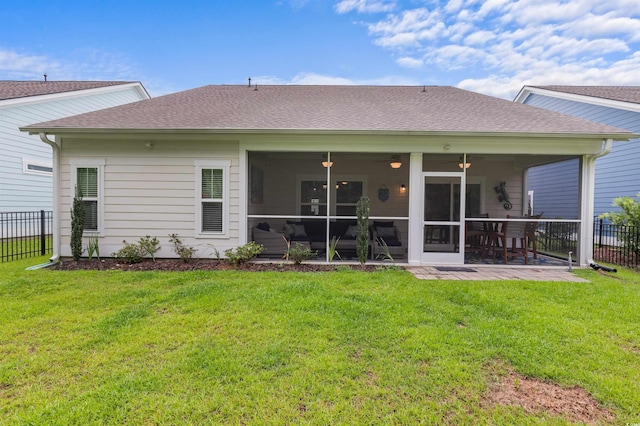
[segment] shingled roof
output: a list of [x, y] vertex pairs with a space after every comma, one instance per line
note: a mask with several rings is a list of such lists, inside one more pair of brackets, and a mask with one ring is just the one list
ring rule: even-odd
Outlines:
[[252, 131], [364, 132], [480, 133], [579, 134], [625, 136], [628, 132], [612, 127], [452, 87], [430, 86], [409, 87], [405, 86], [256, 86], [212, 85], [81, 115], [28, 126], [24, 130], [54, 133], [75, 132], [103, 132], [156, 131], [165, 130], [233, 132]]
[[569, 86], [549, 85], [547, 86], [529, 86], [541, 89], [591, 97], [640, 104], [640, 86]]
[[132, 83], [133, 82], [113, 81], [0, 81], [0, 101], [4, 100], [22, 98], [34, 96], [45, 95], [84, 90]]

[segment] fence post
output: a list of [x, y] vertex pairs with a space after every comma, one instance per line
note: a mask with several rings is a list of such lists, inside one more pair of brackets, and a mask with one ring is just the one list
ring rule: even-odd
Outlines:
[[599, 221], [599, 247], [602, 247], [603, 229], [603, 219], [600, 218]]
[[46, 253], [46, 238], [45, 234], [46, 230], [45, 223], [45, 211], [41, 209], [40, 214], [40, 239], [41, 251], [41, 255], [45, 255]]

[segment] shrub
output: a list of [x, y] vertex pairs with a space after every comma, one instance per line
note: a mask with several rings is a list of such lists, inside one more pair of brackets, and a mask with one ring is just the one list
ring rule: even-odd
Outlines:
[[123, 240], [124, 247], [116, 252], [112, 254], [113, 257], [122, 262], [130, 264], [138, 263], [142, 261], [144, 253], [140, 246], [136, 244], [130, 244]]
[[138, 244], [144, 254], [145, 255], [149, 255], [154, 262], [155, 260], [155, 255], [160, 249], [159, 240], [155, 237], [152, 238], [148, 235], [139, 239]]
[[[610, 219], [613, 225], [635, 227], [636, 231], [640, 229], [640, 191], [637, 195], [638, 199], [627, 196], [615, 198], [612, 205], [620, 208], [622, 210], [615, 212], [610, 212], [600, 215], [600, 218]], [[640, 255], [640, 242], [637, 234], [631, 232], [625, 235], [627, 235], [624, 242], [626, 246], [636, 253]]]
[[84, 226], [85, 212], [84, 204], [82, 200], [82, 194], [76, 186], [71, 213], [71, 236], [70, 246], [73, 260], [78, 261], [83, 253], [82, 243], [82, 238]]
[[225, 256], [236, 266], [246, 262], [258, 256], [264, 250], [264, 246], [256, 243], [252, 241], [244, 245], [240, 246], [236, 248], [232, 248], [225, 250]]
[[174, 245], [174, 251], [180, 258], [184, 262], [189, 262], [193, 257], [197, 249], [190, 246], [185, 246], [182, 241], [178, 236], [178, 235], [174, 233], [169, 235], [171, 241]]
[[366, 262], [368, 254], [369, 240], [369, 231], [368, 227], [369, 217], [369, 198], [366, 196], [362, 196], [358, 201], [356, 205], [357, 226], [356, 239], [356, 248], [358, 259], [363, 266]]
[[90, 261], [92, 259], [94, 255], [99, 259], [100, 259], [99, 248], [99, 240], [97, 236], [93, 235], [89, 237], [88, 241], [87, 250], [87, 254]]
[[293, 247], [289, 249], [289, 258], [297, 265], [302, 263], [303, 261], [308, 260], [315, 256], [317, 253], [316, 251], [312, 251], [310, 247], [306, 247], [302, 244], [298, 242]]

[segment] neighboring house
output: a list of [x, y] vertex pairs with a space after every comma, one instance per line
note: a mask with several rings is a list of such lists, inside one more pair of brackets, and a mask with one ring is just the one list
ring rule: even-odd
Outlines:
[[[640, 86], [524, 86], [514, 101], [521, 103], [562, 113], [627, 130], [636, 134], [640, 133]], [[578, 158], [569, 161], [542, 166], [531, 169], [528, 178], [528, 190], [532, 193], [534, 212], [545, 212], [545, 216], [552, 217], [577, 218], [579, 209], [579, 184], [577, 171], [580, 166]], [[635, 197], [640, 191], [640, 140], [635, 139], [628, 143], [616, 144], [609, 154], [596, 160], [594, 203], [594, 215], [616, 210], [612, 205], [613, 198], [624, 196]]]
[[52, 120], [124, 104], [149, 98], [148, 94], [140, 82], [92, 81], [0, 81], [0, 171], [0, 212], [14, 212], [52, 209], [52, 151], [50, 147], [42, 143], [38, 136], [30, 136], [19, 131], [20, 127], [31, 123]]
[[[162, 245], [158, 257], [176, 257], [168, 236], [175, 233], [200, 256], [211, 257], [260, 237], [260, 232], [286, 232], [289, 237], [327, 254], [331, 236], [352, 239], [356, 203], [363, 194], [369, 197], [371, 231], [399, 242], [394, 248], [395, 259], [412, 264], [465, 264], [465, 227], [473, 216], [510, 224], [507, 215], [521, 216], [527, 209], [524, 177], [529, 167], [545, 163], [581, 158], [581, 215], [575, 222], [581, 225], [576, 256], [584, 266], [591, 254], [594, 159], [616, 140], [628, 140], [631, 133], [624, 130], [451, 87], [313, 86], [206, 86], [132, 104], [23, 127], [23, 131], [35, 134], [54, 146], [55, 215], [54, 256], [70, 256], [70, 213], [75, 186], [82, 188], [87, 214], [85, 236], [98, 235], [101, 253], [112, 253], [121, 248], [123, 240], [134, 242], [146, 235], [158, 237]], [[498, 195], [501, 184], [506, 193]]]

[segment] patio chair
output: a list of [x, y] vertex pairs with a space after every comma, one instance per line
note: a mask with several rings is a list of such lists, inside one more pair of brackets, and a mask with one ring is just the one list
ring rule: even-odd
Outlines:
[[[493, 259], [499, 250], [502, 254], [504, 259], [504, 263], [507, 264], [509, 258], [523, 257], [525, 265], [528, 264], [528, 246], [526, 232], [528, 222], [512, 222], [506, 221], [501, 224], [500, 229], [493, 233], [494, 243]], [[517, 218], [508, 216], [506, 218]]]
[[372, 241], [372, 258], [375, 259], [384, 253], [384, 246], [385, 244], [390, 255], [395, 258], [403, 257], [405, 250], [402, 243], [400, 231], [393, 224], [393, 222], [374, 222], [372, 229], [373, 236]]
[[252, 230], [252, 237], [254, 242], [262, 245], [264, 249], [260, 256], [282, 258], [287, 252], [288, 247], [286, 242], [288, 241], [283, 233], [271, 231], [268, 227], [264, 229], [255, 226]]
[[[537, 259], [537, 232], [536, 232], [538, 225], [538, 221], [534, 222], [527, 222], [526, 237], [527, 235], [527, 243], [531, 246], [533, 254], [534, 259]], [[540, 214], [528, 217], [534, 219], [540, 219], [544, 213], [540, 213]]]
[[[477, 252], [482, 256], [486, 253], [489, 235], [488, 223], [479, 221], [465, 221], [465, 251], [470, 252]], [[487, 213], [476, 215], [477, 218], [488, 218], [489, 214]]]

